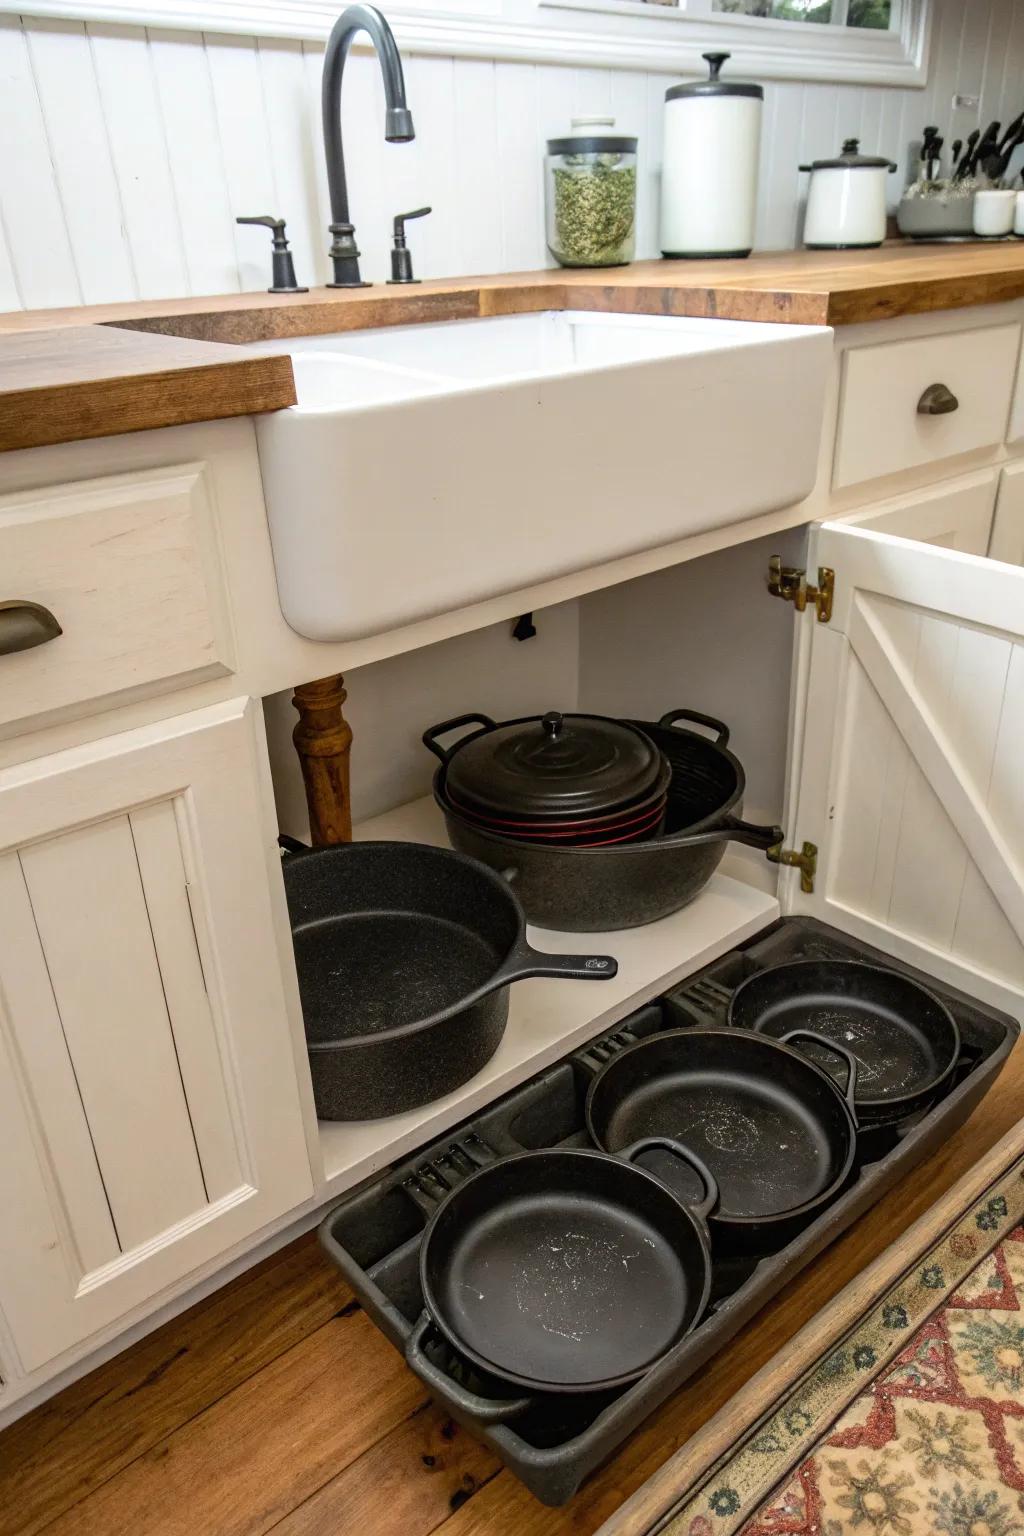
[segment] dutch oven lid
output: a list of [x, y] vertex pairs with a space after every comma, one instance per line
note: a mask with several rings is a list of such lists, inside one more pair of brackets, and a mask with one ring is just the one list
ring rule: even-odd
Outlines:
[[725, 52], [709, 52], [702, 55], [709, 66], [709, 77], [705, 80], [688, 82], [669, 88], [665, 96], [666, 101], [682, 98], [705, 97], [742, 96], [763, 99], [763, 86], [753, 83], [720, 79], [721, 66], [732, 56]]
[[510, 722], [466, 738], [451, 754], [446, 773], [446, 791], [463, 807], [512, 818], [606, 812], [652, 788], [661, 770], [661, 753], [641, 730], [609, 718], [553, 712]]
[[834, 168], [839, 169], [871, 168], [895, 171], [898, 167], [885, 157], [862, 155], [859, 151], [859, 139], [851, 138], [844, 141], [841, 154], [836, 158], [816, 160], [810, 164], [805, 164], [798, 167], [802, 171], [811, 171]]

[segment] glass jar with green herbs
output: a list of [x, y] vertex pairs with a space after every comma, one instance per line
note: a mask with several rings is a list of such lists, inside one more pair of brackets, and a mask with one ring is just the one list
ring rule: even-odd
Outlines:
[[548, 141], [545, 167], [547, 248], [560, 264], [569, 267], [596, 267], [626, 264], [633, 259], [635, 249], [637, 138], [614, 135], [606, 130], [614, 126], [614, 119], [573, 119], [571, 136]]

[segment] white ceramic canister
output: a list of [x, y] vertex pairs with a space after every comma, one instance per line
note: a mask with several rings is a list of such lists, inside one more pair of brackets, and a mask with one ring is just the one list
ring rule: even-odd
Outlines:
[[1018, 191], [1015, 196], [1015, 209], [1013, 230], [1014, 234], [1020, 237], [1024, 237], [1024, 191]]
[[998, 238], [1007, 236], [1014, 230], [1016, 195], [1011, 189], [981, 189], [974, 194], [972, 213], [973, 230], [976, 235], [986, 238]]
[[804, 228], [804, 245], [811, 249], [870, 248], [880, 246], [885, 239], [887, 219], [887, 176], [898, 168], [886, 158], [859, 154], [859, 140], [852, 138], [845, 140], [839, 157], [800, 166], [800, 171], [811, 172]]
[[722, 64], [731, 56], [726, 53], [704, 53], [709, 66], [709, 79], [675, 86], [666, 91], [660, 237], [661, 253], [667, 257], [741, 257], [749, 255], [754, 243], [754, 235], [763, 92], [761, 85], [719, 79]]

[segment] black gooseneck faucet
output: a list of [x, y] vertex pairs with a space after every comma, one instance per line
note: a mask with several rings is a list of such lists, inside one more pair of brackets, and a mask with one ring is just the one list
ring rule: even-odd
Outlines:
[[333, 238], [329, 253], [335, 274], [328, 286], [344, 288], [370, 286], [361, 279], [353, 225], [350, 218], [342, 139], [340, 106], [344, 67], [353, 38], [362, 30], [369, 35], [380, 63], [386, 98], [385, 139], [390, 142], [407, 142], [415, 138], [411, 112], [407, 108], [401, 59], [392, 30], [382, 13], [374, 6], [358, 3], [347, 6], [334, 25], [327, 44], [322, 81], [323, 134], [331, 210], [330, 232]]

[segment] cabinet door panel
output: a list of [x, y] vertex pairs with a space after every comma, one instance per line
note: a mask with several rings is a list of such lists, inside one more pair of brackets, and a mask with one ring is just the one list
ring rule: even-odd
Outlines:
[[836, 571], [836, 602], [831, 624], [812, 630], [806, 728], [797, 794], [797, 836], [819, 844], [819, 864], [814, 895], [785, 892], [790, 910], [808, 910], [1015, 1012], [1024, 1000], [1024, 615], [1024, 571], [988, 560], [828, 523], [818, 530], [812, 558]]
[[278, 877], [273, 823], [262, 798], [258, 707], [243, 699], [29, 763], [0, 775], [0, 1096], [5, 1179], [0, 1186], [0, 1302], [25, 1370], [33, 1369], [181, 1281], [183, 1277], [300, 1204], [312, 1190], [269, 885]]
[[1017, 565], [1024, 565], [1024, 461], [1006, 465], [1001, 474], [1000, 482], [988, 554], [994, 559]]
[[181, 1079], [128, 814], [58, 835], [22, 850], [20, 857], [36, 926], [121, 1250], [133, 1248], [183, 1219], [206, 1202], [205, 1187]]
[[972, 554], [988, 554], [998, 476], [996, 470], [986, 470], [882, 502], [842, 519], [842, 525], [865, 528]]

